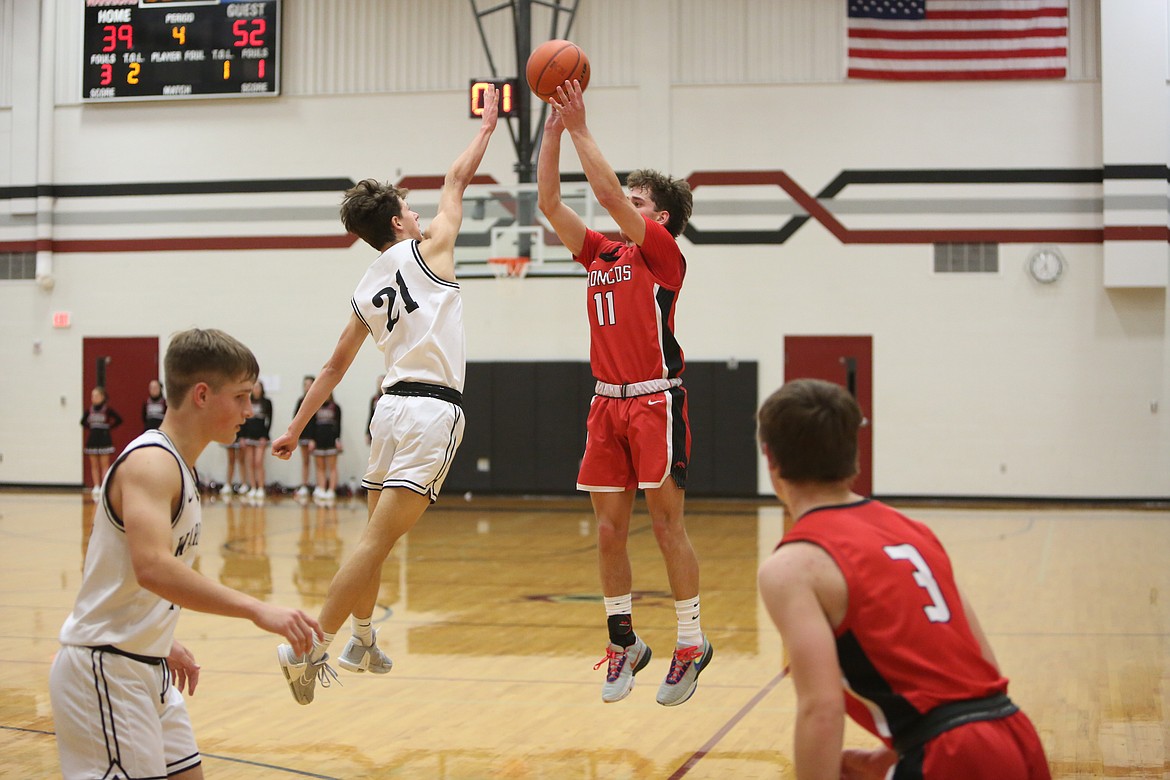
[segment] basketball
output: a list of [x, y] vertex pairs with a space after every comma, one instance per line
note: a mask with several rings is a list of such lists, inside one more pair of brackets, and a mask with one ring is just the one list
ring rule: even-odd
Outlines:
[[583, 90], [588, 86], [590, 75], [590, 67], [588, 58], [580, 47], [568, 40], [554, 39], [541, 44], [531, 54], [526, 65], [526, 75], [528, 84], [532, 92], [541, 99], [545, 101], [554, 96], [558, 87], [568, 80], [578, 79]]

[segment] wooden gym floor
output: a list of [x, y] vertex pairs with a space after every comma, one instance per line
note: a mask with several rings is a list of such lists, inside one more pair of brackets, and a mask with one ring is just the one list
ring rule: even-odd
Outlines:
[[[307, 708], [294, 703], [275, 661], [276, 639], [244, 621], [186, 612], [177, 633], [203, 666], [201, 685], [189, 703], [208, 778], [791, 778], [793, 690], [781, 674], [783, 649], [756, 596], [754, 570], [781, 534], [782, 513], [770, 502], [688, 502], [688, 527], [702, 563], [703, 624], [717, 651], [692, 700], [677, 708], [660, 708], [653, 699], [674, 642], [674, 614], [662, 564], [640, 503], [630, 539], [635, 578], [635, 626], [656, 652], [628, 700], [609, 706], [599, 700], [603, 672], [592, 670], [607, 643], [596, 575], [593, 519], [587, 500], [471, 500], [446, 495], [397, 548], [384, 569], [379, 634], [396, 667], [386, 677], [346, 674]], [[974, 603], [1011, 684], [1011, 696], [1030, 714], [1042, 737], [1056, 778], [1161, 778], [1170, 776], [1170, 510], [905, 508], [931, 525], [948, 546], [966, 592]], [[46, 680], [59, 626], [73, 603], [94, 508], [87, 495], [0, 490], [0, 777], [46, 778], [59, 774]], [[364, 502], [321, 508], [284, 499], [260, 508], [210, 501], [205, 504], [199, 571], [264, 599], [317, 611], [331, 576], [351, 549], [365, 521]], [[850, 725], [847, 746], [871, 746], [874, 740]]]

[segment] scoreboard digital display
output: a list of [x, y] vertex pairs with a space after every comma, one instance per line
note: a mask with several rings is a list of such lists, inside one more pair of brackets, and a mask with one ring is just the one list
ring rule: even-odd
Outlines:
[[280, 94], [280, 0], [85, 0], [82, 100], [88, 102], [228, 97], [270, 97]]
[[473, 79], [470, 83], [469, 91], [470, 107], [469, 116], [473, 119], [482, 117], [484, 109], [484, 101], [485, 93], [489, 85], [494, 85], [499, 93], [498, 106], [498, 117], [514, 117], [519, 113], [516, 98], [516, 92], [518, 85], [518, 79]]

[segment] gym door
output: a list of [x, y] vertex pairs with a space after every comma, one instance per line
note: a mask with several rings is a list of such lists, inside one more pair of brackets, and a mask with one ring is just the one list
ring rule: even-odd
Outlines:
[[784, 348], [785, 360], [785, 381], [801, 378], [823, 379], [846, 387], [858, 401], [865, 421], [858, 437], [860, 471], [853, 487], [855, 492], [864, 496], [871, 496], [873, 489], [872, 466], [872, 442], [874, 426], [874, 417], [872, 405], [872, 336], [786, 336]]
[[[83, 338], [83, 361], [82, 406], [78, 413], [78, 421], [89, 408], [91, 389], [102, 384], [106, 389], [110, 405], [123, 419], [123, 424], [111, 432], [117, 455], [131, 441], [143, 432], [142, 407], [148, 396], [149, 380], [160, 378], [158, 337]], [[84, 453], [81, 457], [83, 480], [86, 487], [92, 487]]]

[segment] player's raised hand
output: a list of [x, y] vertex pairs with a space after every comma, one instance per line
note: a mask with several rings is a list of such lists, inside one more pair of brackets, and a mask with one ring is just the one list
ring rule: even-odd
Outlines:
[[571, 132], [584, 127], [586, 123], [586, 113], [582, 90], [580, 82], [575, 79], [567, 82], [557, 88], [555, 95], [548, 100], [549, 104], [560, 116], [565, 128]]
[[484, 104], [482, 116], [482, 127], [486, 129], [490, 132], [494, 132], [497, 124], [499, 104], [499, 90], [493, 85], [489, 84], [484, 93]]
[[544, 134], [547, 136], [561, 133], [565, 128], [559, 111], [550, 101], [550, 109], [546, 118], [544, 128]]

